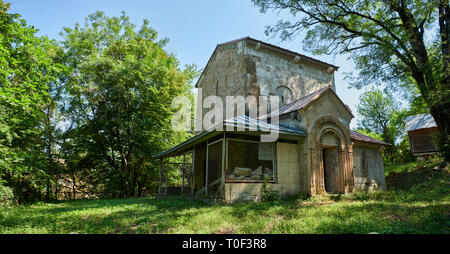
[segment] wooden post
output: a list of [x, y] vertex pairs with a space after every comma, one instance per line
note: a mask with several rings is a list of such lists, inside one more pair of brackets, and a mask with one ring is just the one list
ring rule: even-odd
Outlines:
[[167, 159], [166, 168], [166, 176], [165, 189], [165, 193], [167, 196], [168, 178], [168, 173], [170, 158]]
[[194, 190], [195, 182], [194, 184], [195, 178], [194, 176], [195, 172], [195, 145], [194, 148], [192, 155], [191, 166], [191, 194], [194, 194]]
[[221, 182], [222, 196], [224, 200], [225, 198], [225, 186], [226, 168], [226, 152], [226, 145], [225, 141], [226, 141], [225, 129], [223, 133], [222, 148], [222, 184]]
[[162, 167], [163, 163], [163, 159], [160, 159], [160, 163], [159, 182], [158, 194], [162, 195], [161, 194], [162, 182], [162, 172], [163, 168]]
[[209, 162], [208, 157], [208, 149], [209, 151], [208, 144], [208, 139], [206, 142], [206, 166], [205, 164], [206, 168], [205, 181], [205, 195], [209, 194], [208, 193], [208, 166]]
[[183, 154], [183, 158], [182, 173], [182, 179], [181, 194], [185, 193], [183, 192], [184, 190], [184, 180], [185, 164], [185, 155], [187, 154]]

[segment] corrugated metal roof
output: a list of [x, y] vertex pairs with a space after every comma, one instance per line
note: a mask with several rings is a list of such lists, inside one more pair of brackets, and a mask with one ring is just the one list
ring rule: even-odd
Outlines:
[[256, 129], [261, 132], [270, 132], [275, 130], [279, 132], [280, 134], [305, 136], [306, 133], [304, 131], [286, 125], [280, 124], [271, 124], [264, 121], [257, 120], [244, 115], [227, 120], [224, 121], [224, 125], [228, 126], [239, 127], [243, 127], [249, 129], [249, 130]]
[[362, 134], [356, 131], [350, 130], [350, 133], [351, 139], [358, 141], [372, 143], [383, 145], [392, 146], [391, 144], [383, 141], [378, 140]]
[[222, 129], [228, 132], [234, 132], [226, 130], [227, 126], [235, 127], [234, 131], [238, 131], [237, 127], [238, 128], [242, 128], [248, 131], [255, 130], [258, 132], [265, 132], [278, 131], [279, 134], [298, 136], [304, 136], [306, 135], [304, 131], [284, 125], [280, 124], [277, 125], [254, 119], [244, 115], [229, 119], [224, 121], [220, 124], [216, 125], [212, 130], [208, 131], [206, 130], [199, 134], [191, 138], [168, 150], [153, 156], [153, 157], [157, 158], [166, 157], [175, 154], [180, 151], [186, 150], [198, 143], [203, 141], [208, 138], [212, 138], [210, 134], [217, 132], [217, 135], [223, 132], [221, 131], [214, 131], [222, 125]]
[[437, 125], [434, 119], [431, 114], [420, 114], [416, 115], [410, 116], [405, 119], [405, 127], [406, 131], [411, 131], [421, 129], [437, 127]]
[[282, 107], [278, 110], [271, 113], [263, 116], [258, 119], [264, 119], [272, 117], [277, 115], [279, 116], [287, 114], [304, 108], [317, 99], [326, 91], [331, 90], [341, 102], [345, 107], [348, 112], [353, 116], [352, 112], [351, 111], [348, 107], [348, 106], [343, 103], [334, 91], [331, 86], [327, 86], [316, 91], [299, 99], [292, 102]]

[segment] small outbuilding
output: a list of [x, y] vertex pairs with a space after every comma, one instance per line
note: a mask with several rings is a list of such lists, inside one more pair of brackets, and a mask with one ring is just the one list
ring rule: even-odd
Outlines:
[[408, 134], [412, 152], [414, 156], [419, 156], [421, 157], [430, 155], [438, 152], [437, 146], [434, 142], [434, 136], [438, 134], [439, 130], [437, 125], [431, 114], [420, 114], [416, 115], [410, 116], [405, 119], [405, 128]]

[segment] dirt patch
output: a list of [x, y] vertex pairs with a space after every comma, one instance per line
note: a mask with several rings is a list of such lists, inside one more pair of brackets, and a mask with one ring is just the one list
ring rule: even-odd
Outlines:
[[301, 203], [305, 206], [317, 206], [328, 205], [336, 203], [335, 201], [314, 201], [310, 202], [303, 202]]
[[404, 219], [404, 217], [394, 213], [390, 214], [387, 214], [387, 217], [396, 221], [401, 221], [405, 222], [407, 221], [405, 217]]
[[233, 234], [238, 230], [234, 228], [225, 227], [223, 228], [222, 228], [214, 232], [214, 234]]

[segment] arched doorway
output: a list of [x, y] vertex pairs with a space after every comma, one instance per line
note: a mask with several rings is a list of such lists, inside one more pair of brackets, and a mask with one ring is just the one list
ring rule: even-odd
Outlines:
[[340, 140], [336, 135], [331, 132], [327, 132], [322, 136], [320, 140], [320, 144], [322, 149], [322, 163], [324, 182], [325, 191], [328, 193], [340, 193], [339, 182], [341, 173], [340, 166], [340, 160], [339, 156], [340, 152]]
[[[335, 116], [331, 115], [327, 115], [317, 118], [314, 122], [309, 132], [308, 141], [310, 145], [309, 150], [310, 160], [310, 172], [308, 180], [310, 181], [311, 194], [318, 194], [327, 192], [334, 193], [349, 193], [353, 188], [353, 169], [352, 146], [348, 126], [343, 125], [341, 121]], [[325, 187], [326, 178], [328, 178], [328, 191]], [[325, 166], [327, 169], [327, 176], [325, 176]], [[335, 166], [328, 166], [330, 165], [337, 165]]]

